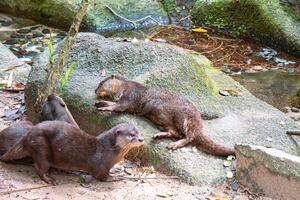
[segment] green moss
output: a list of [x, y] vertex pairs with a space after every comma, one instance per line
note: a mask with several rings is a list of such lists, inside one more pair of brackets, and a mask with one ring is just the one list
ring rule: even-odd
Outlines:
[[162, 0], [159, 2], [161, 2], [164, 8], [167, 12], [169, 12], [175, 9], [176, 7], [175, 1], [173, 0]]
[[212, 67], [208, 62], [209, 62], [208, 59], [206, 63], [202, 61], [206, 59], [203, 57], [200, 58], [200, 55], [192, 55], [190, 59], [190, 67], [188, 70], [188, 74], [191, 81], [191, 83], [189, 83], [193, 86], [193, 90], [198, 93], [200, 91], [204, 92], [203, 90], [205, 89], [210, 95], [214, 95], [217, 94], [218, 89], [214, 81], [207, 76], [206, 71], [207, 70]]

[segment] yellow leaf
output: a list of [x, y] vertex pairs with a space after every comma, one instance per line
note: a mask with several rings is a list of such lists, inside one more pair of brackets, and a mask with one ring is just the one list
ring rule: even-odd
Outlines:
[[202, 33], [206, 33], [209, 32], [205, 29], [200, 28], [196, 28], [191, 30], [194, 32]]
[[207, 199], [212, 200], [230, 200], [230, 199], [227, 195], [221, 194], [209, 194], [211, 195], [207, 195]]

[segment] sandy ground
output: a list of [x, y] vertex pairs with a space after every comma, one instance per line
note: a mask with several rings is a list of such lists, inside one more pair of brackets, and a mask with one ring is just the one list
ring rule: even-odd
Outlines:
[[[86, 175], [73, 174], [54, 170], [50, 172], [59, 183], [57, 186], [48, 185], [39, 179], [32, 166], [8, 164], [0, 162], [0, 199], [28, 199], [32, 200], [43, 199], [83, 199], [87, 200], [98, 199], [142, 199], [146, 200], [159, 199], [208, 199], [217, 200], [216, 195], [221, 195], [221, 200], [232, 199], [269, 199], [264, 197], [255, 197], [247, 190], [241, 186], [237, 186], [239, 191], [235, 192], [225, 183], [219, 186], [192, 186], [157, 172], [150, 167], [142, 167], [126, 161], [113, 168], [112, 175], [126, 180], [110, 182], [100, 182]], [[17, 108], [19, 103], [18, 98], [23, 94], [19, 93], [10, 93], [0, 91], [0, 114], [2, 117], [4, 110]], [[0, 118], [0, 130], [14, 123], [4, 118]], [[89, 177], [89, 183], [84, 183], [82, 177]], [[133, 179], [127, 177], [137, 177], [137, 176], [145, 178]]]

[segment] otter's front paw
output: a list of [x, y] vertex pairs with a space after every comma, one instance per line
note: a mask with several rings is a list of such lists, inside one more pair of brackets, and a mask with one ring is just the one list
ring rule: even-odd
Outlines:
[[112, 111], [112, 108], [110, 107], [98, 107], [97, 110], [102, 111]]
[[94, 106], [98, 108], [101, 107], [105, 107], [109, 106], [107, 102], [108, 101], [104, 101], [102, 100], [100, 101], [96, 101], [94, 105]]
[[55, 186], [55, 185], [59, 185], [58, 184], [55, 179], [48, 175], [45, 174], [41, 176], [41, 179], [46, 182], [46, 183], [51, 184]]
[[178, 145], [178, 142], [172, 142], [166, 145], [168, 146], [166, 146], [168, 149], [175, 150], [181, 147], [179, 143]]

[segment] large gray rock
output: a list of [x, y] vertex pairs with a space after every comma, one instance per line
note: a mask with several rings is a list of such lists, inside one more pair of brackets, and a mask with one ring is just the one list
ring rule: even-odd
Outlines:
[[240, 183], [251, 188], [252, 191], [259, 193], [263, 193], [268, 196], [278, 199], [298, 200], [300, 196], [300, 157], [291, 155], [279, 150], [271, 148], [267, 148], [259, 146], [245, 145], [236, 145], [237, 159], [237, 178]]
[[[142, 153], [144, 159], [160, 168], [176, 174], [191, 182], [216, 183], [225, 179], [225, 171], [222, 159], [199, 151], [194, 152], [190, 146], [173, 152], [164, 148], [168, 140], [153, 141], [151, 136], [159, 130], [146, 120], [137, 116], [96, 111], [93, 105], [97, 99], [94, 92], [100, 80], [105, 79], [100, 75], [104, 69], [107, 76], [115, 73], [120, 74], [136, 81], [149, 85], [158, 85], [178, 92], [192, 100], [200, 111], [210, 115], [218, 114], [223, 117], [205, 122], [205, 128], [210, 136], [217, 142], [231, 147], [236, 143], [246, 142], [252, 144], [270, 146], [295, 154], [299, 153], [299, 140], [286, 135], [285, 131], [289, 128], [296, 128], [294, 121], [286, 117], [283, 113], [269, 105], [257, 99], [240, 85], [229, 77], [214, 69], [206, 58], [195, 52], [169, 45], [157, 43], [147, 43], [141, 42], [137, 44], [113, 41], [92, 33], [80, 33], [71, 51], [69, 58], [69, 63], [77, 63], [67, 82], [63, 97], [81, 128], [92, 134], [96, 134], [122, 121], [128, 121], [134, 123], [143, 133], [148, 144]], [[38, 90], [42, 84], [48, 59], [47, 50], [37, 60], [30, 74], [25, 93], [26, 102], [29, 118], [34, 116], [34, 105]], [[242, 96], [236, 97], [223, 97], [218, 94], [218, 89], [230, 88], [242, 91]]]
[[195, 21], [199, 23], [225, 30], [235, 36], [244, 36], [257, 38], [272, 46], [279, 46], [291, 53], [298, 56], [300, 55], [300, 8], [299, 1], [279, 0], [238, 0], [240, 1], [232, 0], [197, 0], [193, 8], [192, 15]]
[[27, 78], [31, 68], [32, 67], [28, 65], [21, 61], [7, 48], [1, 43], [0, 44], [0, 78], [4, 78], [4, 77], [9, 75], [12, 71], [14, 73], [14, 77], [13, 75], [14, 80], [20, 82], [24, 84], [26, 84]]
[[[152, 16], [152, 19], [148, 18], [137, 23], [138, 28], [156, 25], [158, 23], [165, 24], [169, 22], [168, 16], [158, 1], [148, 0], [128, 0], [124, 1], [112, 0], [92, 0], [90, 4], [86, 17], [82, 25], [82, 30], [86, 30], [102, 32], [125, 29], [130, 29], [135, 28], [133, 24], [120, 18], [111, 12], [106, 6], [106, 5], [111, 8], [119, 15], [133, 21], [144, 18], [148, 16]], [[74, 15], [77, 13], [81, 0], [37, 0], [33, 1], [23, 0], [0, 0], [0, 12], [10, 13], [19, 17], [23, 16], [40, 22], [46, 24], [56, 27], [67, 29], [72, 22]]]

